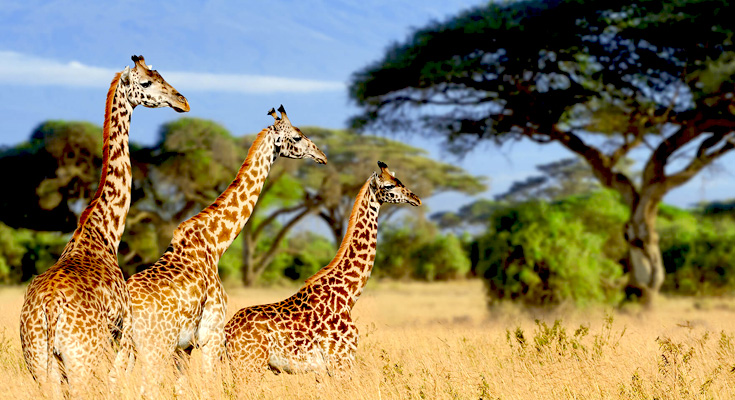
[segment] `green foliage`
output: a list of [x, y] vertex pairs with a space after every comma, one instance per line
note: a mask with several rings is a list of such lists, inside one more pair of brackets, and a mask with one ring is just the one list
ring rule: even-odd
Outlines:
[[586, 194], [598, 190], [600, 186], [587, 163], [582, 158], [566, 158], [550, 163], [537, 165], [536, 169], [543, 175], [532, 176], [523, 181], [515, 181], [507, 192], [495, 196], [497, 200], [514, 201], [521, 201], [535, 199], [555, 200], [574, 195]]
[[47, 154], [58, 162], [54, 177], [45, 179], [40, 184], [36, 190], [41, 208], [48, 210], [58, 207], [62, 201], [77, 198], [87, 200], [93, 195], [92, 186], [97, 183], [101, 161], [102, 148], [101, 144], [102, 136], [100, 127], [87, 122], [48, 121], [39, 126], [31, 136], [31, 146], [41, 146]]
[[238, 143], [224, 127], [213, 121], [195, 118], [182, 118], [163, 125], [160, 131], [160, 138], [156, 150], [160, 158], [154, 162], [162, 174], [166, 177], [168, 182], [175, 184], [178, 190], [186, 197], [192, 198], [198, 196], [209, 199], [214, 200], [231, 181], [245, 158], [246, 149]]
[[2, 187], [13, 187], [13, 196], [0, 196], [0, 220], [12, 227], [21, 227], [39, 230], [55, 230], [69, 232], [75, 228], [78, 216], [93, 194], [98, 182], [102, 151], [101, 147], [102, 136], [100, 127], [86, 122], [46, 121], [38, 126], [32, 133], [28, 142], [0, 151], [0, 171], [23, 171], [23, 173], [14, 173], [3, 174], [0, 180]]
[[328, 166], [315, 169], [308, 165], [302, 165], [301, 169], [308, 168], [310, 175], [307, 179], [307, 186], [318, 187], [327, 179], [333, 179], [330, 183], [346, 188], [354, 188], [348, 192], [352, 201], [358, 189], [376, 168], [376, 162], [380, 160], [386, 162], [392, 170], [416, 193], [426, 197], [443, 191], [457, 191], [469, 194], [476, 194], [486, 189], [484, 177], [474, 176], [457, 166], [429, 158], [425, 150], [381, 136], [361, 134], [346, 130], [333, 130], [315, 127], [307, 127], [302, 130], [325, 151], [329, 159]]
[[423, 220], [406, 218], [400, 223], [386, 225], [382, 230], [379, 237], [377, 252], [373, 275], [401, 279], [409, 278], [430, 281], [456, 279], [466, 277], [470, 269], [469, 259], [459, 239], [454, 234], [439, 234], [434, 226]]
[[[282, 241], [279, 245], [279, 252], [265, 268], [256, 281], [261, 284], [276, 284], [286, 281], [294, 281], [301, 282], [329, 263], [333, 257], [336, 250], [333, 243], [327, 238], [318, 234], [307, 231], [301, 231]], [[237, 282], [241, 281], [242, 253], [242, 241], [235, 240], [223, 255], [219, 264], [219, 275], [223, 281]], [[258, 243], [257, 252], [264, 252], [272, 243], [273, 236], [269, 235], [264, 241]]]
[[573, 197], [554, 203], [540, 201], [511, 205], [497, 211], [491, 218], [488, 231], [476, 239], [474, 261], [476, 272], [486, 280], [489, 304], [506, 299], [518, 300], [530, 305], [543, 306], [571, 302], [582, 305], [592, 302], [616, 302], [621, 295], [613, 283], [622, 275], [622, 268], [615, 260], [623, 257], [625, 249], [621, 233], [617, 230], [627, 218], [627, 210], [611, 192], [600, 191], [588, 196]]
[[11, 282], [12, 276], [14, 271], [19, 271], [22, 264], [22, 259], [27, 250], [20, 242], [17, 237], [17, 233], [11, 228], [7, 227], [7, 225], [0, 223], [0, 282], [5, 283]]
[[437, 223], [441, 228], [452, 229], [465, 228], [469, 226], [478, 225], [484, 226], [497, 209], [505, 206], [501, 203], [486, 199], [480, 199], [461, 207], [457, 213], [449, 211], [436, 213], [431, 215], [431, 219]]
[[701, 207], [701, 212], [706, 215], [710, 215], [725, 216], [729, 217], [735, 220], [735, 200], [731, 199], [724, 201], [717, 201], [703, 204]]
[[42, 273], [55, 263], [67, 242], [69, 236], [51, 232], [37, 232], [26, 229], [13, 229], [0, 222], [0, 284], [12, 284], [25, 281], [38, 274]]
[[659, 214], [658, 228], [663, 259], [667, 274], [662, 290], [687, 295], [701, 294], [715, 295], [735, 292], [735, 222], [732, 218], [711, 217], [703, 216], [668, 206], [662, 208]]
[[284, 242], [284, 251], [280, 253], [266, 269], [261, 276], [261, 282], [268, 283], [274, 283], [286, 279], [301, 282], [315, 273], [330, 262], [334, 256], [336, 249], [332, 241], [325, 237], [312, 232], [304, 231], [292, 236], [287, 242]]
[[[619, 135], [638, 123], [637, 114], [644, 118], [656, 115], [679, 122], [690, 117], [693, 104], [671, 98], [671, 94], [683, 87], [693, 95], [695, 106], [715, 106], [703, 112], [733, 114], [726, 108], [733, 103], [721, 94], [732, 91], [732, 78], [735, 72], [732, 20], [734, 11], [722, 0], [683, 0], [664, 2], [653, 0], [551, 0], [488, 2], [442, 21], [433, 21], [418, 29], [404, 41], [390, 45], [382, 59], [354, 73], [349, 90], [351, 96], [364, 111], [352, 120], [355, 127], [373, 127], [410, 132], [431, 132], [445, 137], [456, 150], [466, 150], [477, 140], [549, 135], [554, 124], [565, 123], [588, 127], [587, 132]], [[582, 119], [578, 114], [583, 108], [587, 114]]]
[[240, 275], [240, 271], [242, 264], [242, 241], [236, 239], [223, 254], [220, 259], [218, 266], [218, 272], [220, 277], [223, 282], [239, 282], [241, 277]]

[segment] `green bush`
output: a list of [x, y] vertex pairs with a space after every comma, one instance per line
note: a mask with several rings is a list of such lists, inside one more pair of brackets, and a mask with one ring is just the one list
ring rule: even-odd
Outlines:
[[424, 280], [428, 281], [458, 279], [466, 276], [470, 269], [470, 261], [459, 240], [454, 234], [447, 234], [445, 235], [436, 235], [432, 241], [417, 249], [413, 254], [416, 260], [416, 264], [412, 272], [412, 276], [416, 279]]
[[489, 304], [505, 299], [518, 300], [530, 305], [539, 306], [553, 305], [569, 301], [581, 305], [591, 302], [617, 302], [621, 295], [616, 283], [622, 274], [622, 268], [617, 261], [625, 255], [625, 248], [621, 228], [627, 217], [627, 210], [613, 193], [608, 191], [599, 191], [587, 196], [575, 196], [553, 203], [534, 201], [506, 206], [496, 211], [490, 218], [488, 231], [475, 240], [473, 255], [476, 273], [485, 279]]
[[687, 295], [718, 295], [735, 292], [735, 223], [733, 219], [720, 216], [710, 216], [706, 213], [702, 215], [685, 211], [669, 206], [661, 207], [659, 215], [658, 228], [663, 259], [667, 274], [662, 291]]
[[282, 243], [284, 250], [272, 261], [260, 277], [260, 281], [266, 283], [273, 283], [287, 279], [302, 282], [307, 278], [329, 263], [335, 255], [336, 249], [332, 241], [321, 235], [311, 232], [300, 232]]
[[456, 279], [466, 277], [469, 271], [471, 264], [460, 240], [454, 234], [440, 234], [434, 225], [424, 220], [406, 218], [399, 223], [386, 225], [380, 234], [373, 274], [382, 277], [389, 277], [395, 279], [404, 279], [408, 278], [428, 281]]
[[56, 262], [68, 240], [69, 236], [54, 232], [38, 232], [26, 229], [13, 229], [0, 222], [0, 284], [15, 284], [30, 280], [34, 276], [44, 272]]

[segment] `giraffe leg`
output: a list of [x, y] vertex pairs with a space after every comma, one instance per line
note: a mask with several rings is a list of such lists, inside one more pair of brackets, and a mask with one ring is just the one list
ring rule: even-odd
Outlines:
[[46, 329], [42, 320], [37, 313], [29, 314], [21, 317], [21, 326], [20, 330], [22, 351], [27, 368], [34, 378], [42, 387], [51, 379], [47, 378], [49, 365], [48, 361], [49, 349]]
[[32, 307], [25, 303], [21, 315], [20, 333], [22, 350], [25, 362], [34, 379], [38, 382], [41, 389], [55, 399], [64, 398], [64, 385], [65, 377], [63, 364], [56, 352], [54, 341], [49, 335], [49, 324], [55, 324], [51, 327], [55, 330], [60, 318], [48, 318], [46, 311], [45, 303]]
[[225, 351], [225, 341], [224, 332], [220, 331], [210, 333], [209, 337], [206, 343], [201, 346], [204, 372], [208, 374], [219, 375], [220, 369]]
[[167, 373], [171, 371], [172, 360], [166, 357], [161, 349], [170, 347], [162, 343], [157, 345], [153, 340], [147, 340], [139, 342], [136, 339], [136, 360], [140, 363], [143, 376], [140, 388], [141, 396], [147, 398], [162, 398], [167, 397], [163, 391], [163, 386], [166, 381]]
[[[197, 329], [196, 335], [202, 354], [202, 363], [203, 375], [208, 381], [207, 389], [212, 388], [221, 383], [222, 372], [221, 370], [223, 358], [225, 351], [225, 335], [224, 331], [225, 323], [225, 313], [226, 299], [222, 290], [215, 286], [213, 286], [208, 289], [207, 298], [202, 311], [202, 318]], [[214, 397], [218, 394], [212, 394]]]
[[[223, 330], [219, 329], [218, 331], [214, 331], [209, 334], [206, 342], [201, 346], [202, 356], [202, 362], [203, 374], [208, 381], [207, 389], [211, 388], [215, 388], [215, 385], [221, 383], [222, 372], [221, 369], [223, 358], [225, 351], [225, 339]], [[212, 397], [217, 397], [217, 393], [212, 393]]]
[[134, 302], [133, 306], [131, 335], [135, 350], [134, 349], [135, 362], [139, 363], [143, 375], [140, 384], [140, 391], [141, 397], [150, 398], [160, 398], [171, 397], [171, 393], [164, 393], [162, 389], [167, 377], [173, 377], [174, 356], [176, 349], [176, 338], [177, 326], [173, 324], [168, 324], [162, 318], [163, 312], [160, 303], [152, 303], [150, 309], [144, 309]]
[[[245, 340], [241, 337], [234, 339], [230, 338], [227, 343], [227, 355], [234, 382], [235, 393], [242, 393], [249, 383], [262, 379], [268, 367], [269, 351], [267, 344], [267, 338], [263, 335], [258, 334], [252, 336], [252, 340]], [[254, 334], [260, 332], [250, 332]]]
[[190, 371], [189, 367], [190, 365], [191, 353], [194, 347], [195, 346], [190, 346], [184, 349], [177, 347], [174, 352], [173, 361], [173, 365], [177, 374], [176, 383], [174, 389], [175, 396], [183, 396], [185, 392], [187, 381], [187, 375]]
[[113, 387], [117, 386], [119, 378], [122, 374], [131, 372], [135, 362], [134, 347], [132, 332], [131, 318], [125, 318], [128, 320], [124, 322], [123, 330], [118, 349], [109, 378], [110, 383]]
[[349, 372], [353, 367], [355, 360], [355, 353], [357, 348], [358, 334], [356, 327], [349, 316], [343, 316], [343, 321], [345, 321], [345, 327], [341, 333], [342, 335], [339, 340], [329, 342], [327, 354], [331, 354], [326, 365], [329, 375], [338, 379], [349, 378]]
[[[106, 378], [109, 374], [111, 349], [109, 345], [109, 333], [105, 326], [95, 326], [82, 328], [78, 326], [73, 330], [78, 336], [72, 335], [72, 329], [67, 326], [63, 327], [64, 334], [59, 338], [59, 349], [61, 361], [69, 386], [70, 398], [96, 397], [95, 393], [106, 392]], [[77, 337], [86, 337], [82, 345]], [[62, 329], [58, 329], [60, 334]]]
[[60, 399], [64, 398], [64, 390], [63, 386], [64, 376], [64, 367], [59, 357], [53, 354], [49, 354], [50, 359], [49, 363], [48, 374], [48, 382], [50, 385], [51, 394], [54, 399]]

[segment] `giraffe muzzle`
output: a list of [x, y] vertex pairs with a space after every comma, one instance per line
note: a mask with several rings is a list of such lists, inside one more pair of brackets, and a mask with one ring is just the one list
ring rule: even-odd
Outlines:
[[178, 94], [180, 95], [175, 96], [177, 101], [173, 104], [171, 106], [175, 111], [181, 113], [190, 111], [190, 106], [187, 99], [182, 95]]
[[309, 153], [309, 155], [316, 163], [321, 164], [327, 164], [327, 158], [325, 154], [320, 150], [317, 147], [315, 150]]
[[419, 197], [412, 193], [408, 195], [408, 203], [413, 206], [420, 206], [422, 203]]

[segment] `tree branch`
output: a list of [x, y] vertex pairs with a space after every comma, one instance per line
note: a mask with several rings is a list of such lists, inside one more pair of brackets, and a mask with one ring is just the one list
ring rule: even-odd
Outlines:
[[[644, 137], [646, 131], [632, 121], [630, 123], [631, 128], [629, 132], [633, 134], [633, 141], [627, 141], [628, 133], [624, 134], [624, 143], [611, 154], [610, 159], [610, 164], [613, 168], [619, 161], [623, 157], [632, 149], [636, 147], [643, 142]], [[633, 116], [630, 117], [633, 119]]]
[[263, 229], [269, 225], [277, 218], [281, 215], [291, 213], [307, 206], [300, 204], [295, 206], [281, 209], [275, 211], [260, 223], [254, 230], [252, 236], [256, 241]]
[[555, 127], [549, 136], [560, 143], [573, 152], [583, 157], [591, 167], [593, 172], [603, 185], [618, 191], [629, 205], [633, 205], [638, 197], [638, 194], [635, 187], [628, 177], [621, 173], [615, 173], [612, 169], [613, 165], [611, 159], [599, 150], [586, 144], [580, 137], [571, 132], [561, 131]]
[[156, 214], [151, 212], [146, 211], [142, 211], [137, 213], [133, 216], [128, 215], [126, 219], [126, 225], [129, 227], [133, 226], [145, 219], [156, 220], [160, 221], [160, 217]]
[[306, 209], [293, 218], [285, 225], [281, 228], [266, 252], [263, 253], [254, 263], [258, 266], [255, 270], [256, 271], [256, 276], [260, 274], [274, 258], [277, 253], [280, 244], [292, 227], [302, 219], [315, 210], [315, 208], [306, 208]]
[[[667, 187], [675, 187], [689, 180], [693, 175], [686, 177], [690, 171], [700, 171], [708, 163], [720, 155], [708, 160], [709, 156], [702, 157], [708, 148], [715, 146], [719, 140], [713, 138], [722, 132], [728, 132], [735, 129], [735, 121], [720, 119], [708, 119], [700, 112], [688, 123], [661, 143], [651, 156], [644, 169], [643, 178], [644, 184], [652, 184], [666, 181], [671, 178], [665, 175], [664, 169], [668, 159], [674, 152], [698, 137], [703, 133], [717, 131], [713, 137], [706, 140], [701, 144], [695, 157], [690, 164], [679, 173], [671, 176], [678, 176], [675, 181], [682, 182], [671, 186], [666, 182]], [[704, 160], [704, 165], [697, 165]]]
[[712, 138], [705, 140], [700, 146], [697, 152], [697, 156], [685, 167], [680, 171], [674, 174], [665, 177], [664, 184], [666, 191], [679, 186], [685, 183], [698, 173], [705, 167], [710, 164], [715, 160], [735, 148], [735, 136], [727, 139], [721, 147], [709, 153], [705, 151], [713, 147], [724, 139], [723, 137], [708, 143]]

